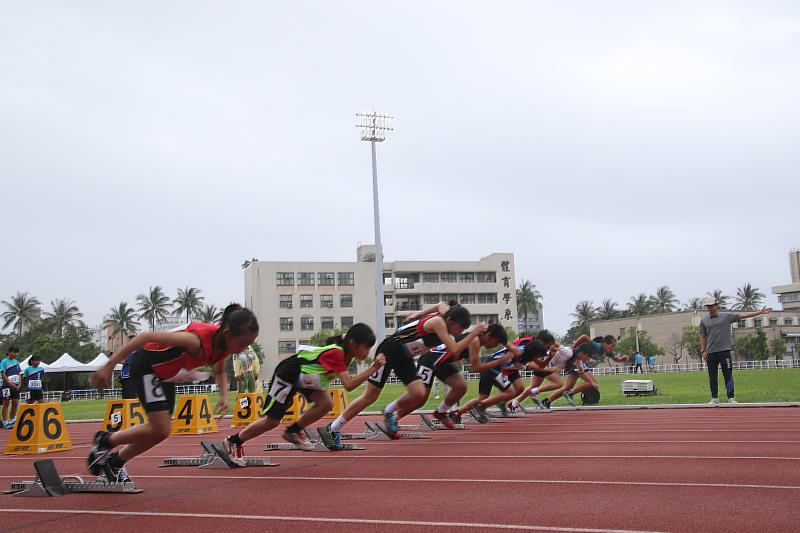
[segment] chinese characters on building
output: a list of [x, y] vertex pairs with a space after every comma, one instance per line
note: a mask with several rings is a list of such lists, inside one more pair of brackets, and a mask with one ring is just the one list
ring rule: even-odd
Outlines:
[[[511, 262], [508, 260], [504, 260], [500, 262], [501, 272], [508, 273], [511, 271]], [[513, 318], [513, 314], [511, 309], [507, 307], [504, 312], [502, 319], [510, 322]], [[509, 305], [513, 295], [509, 292], [505, 292], [500, 299], [507, 305]], [[510, 283], [511, 279], [508, 275], [501, 277], [503, 284], [503, 288], [510, 289]]]

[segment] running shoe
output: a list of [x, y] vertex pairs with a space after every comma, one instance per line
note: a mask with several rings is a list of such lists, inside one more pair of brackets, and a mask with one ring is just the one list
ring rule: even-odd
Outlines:
[[13, 429], [14, 427], [14, 421], [9, 421], [4, 424], [4, 429]]
[[549, 398], [545, 398], [541, 400], [541, 404], [543, 409], [549, 412], [551, 411], [551, 402]]
[[501, 402], [498, 406], [501, 413], [503, 417], [508, 417], [509, 415], [509, 411], [506, 406], [504, 402]]
[[719, 404], [719, 400], [716, 398], [712, 398], [708, 403], [709, 406], [718, 406]]
[[455, 425], [450, 418], [447, 413], [441, 413], [437, 411], [433, 412], [433, 417], [443, 426], [448, 429], [455, 429]]
[[323, 443], [330, 451], [340, 451], [344, 449], [344, 445], [341, 442], [341, 432], [331, 430], [331, 424], [329, 424], [324, 427], [318, 428], [318, 432]]
[[224, 450], [232, 462], [239, 466], [243, 467], [247, 466], [244, 452], [243, 445], [238, 445], [232, 442], [229, 437], [224, 439], [223, 444]]
[[110, 483], [133, 483], [132, 479], [129, 475], [125, 467], [123, 466], [116, 468], [114, 468], [106, 462], [103, 465], [102, 476]]
[[384, 412], [383, 414], [386, 428], [389, 433], [390, 437], [395, 438], [399, 432], [398, 419], [396, 413], [392, 412], [393, 413]]
[[536, 404], [538, 408], [542, 409], [546, 408], [544, 404], [540, 398], [538, 397], [538, 393], [536, 393], [530, 392], [530, 397], [535, 404]]
[[732, 397], [730, 398], [729, 398], [727, 403], [730, 404], [737, 404], [739, 403], [735, 400], [736, 399]]
[[448, 415], [453, 423], [456, 424], [461, 424], [463, 423], [461, 415], [454, 411], [450, 412]]
[[92, 442], [92, 446], [87, 461], [89, 470], [95, 475], [102, 475], [104, 470], [104, 466], [110, 454], [111, 449], [102, 445], [105, 435], [109, 432], [99, 431], [95, 433]]
[[302, 431], [297, 433], [287, 432], [289, 431], [283, 431], [282, 438], [288, 442], [297, 446], [300, 450], [307, 451], [314, 451], [315, 446]]
[[570, 405], [574, 407], [577, 405], [574, 399], [574, 394], [570, 391], [566, 391], [565, 393], [564, 391], [564, 396], [567, 401]]
[[513, 414], [518, 413], [516, 412], [520, 409], [520, 405], [516, 399], [508, 403], [507, 406], [508, 411], [509, 411]]

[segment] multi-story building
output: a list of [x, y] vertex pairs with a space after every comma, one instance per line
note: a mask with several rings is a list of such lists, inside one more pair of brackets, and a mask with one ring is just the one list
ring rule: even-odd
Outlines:
[[[346, 328], [355, 323], [363, 322], [376, 329], [375, 246], [364, 245], [358, 247], [356, 262], [325, 262], [257, 261], [245, 269], [245, 302], [258, 316], [260, 327], [259, 342], [265, 350], [264, 375], [269, 375], [280, 360], [294, 353], [298, 344], [308, 344], [312, 336], [319, 331]], [[386, 333], [391, 334], [410, 312], [423, 309], [441, 301], [456, 300], [470, 310], [474, 321], [496, 322], [517, 330], [514, 258], [512, 253], [494, 253], [477, 261], [396, 261], [383, 263], [384, 304]]]
[[518, 315], [518, 324], [517, 331], [521, 333], [526, 332], [533, 333], [544, 329], [543, 308], [539, 303], [537, 312], [528, 314], [527, 319], [522, 315]]
[[776, 286], [772, 288], [772, 293], [778, 295], [778, 299], [784, 310], [790, 310], [795, 309], [800, 310], [800, 249], [792, 249], [789, 254], [791, 279], [791, 284]]

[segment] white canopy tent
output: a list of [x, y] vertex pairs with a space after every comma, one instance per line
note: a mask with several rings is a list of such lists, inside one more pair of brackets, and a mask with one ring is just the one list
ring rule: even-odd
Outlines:
[[49, 373], [62, 372], [66, 373], [75, 372], [83, 372], [92, 371], [92, 369], [88, 368], [86, 364], [81, 363], [76, 360], [67, 353], [65, 353], [55, 361], [46, 367], [46, 371]]
[[[85, 364], [86, 370], [91, 371], [95, 371], [101, 368], [107, 364], [110, 358], [103, 353], [99, 353], [97, 357], [90, 362]], [[116, 364], [114, 370], [119, 372], [122, 368], [123, 364]]]
[[[29, 361], [32, 356], [33, 358], [33, 355], [29, 355], [28, 357], [21, 362], [20, 363], [20, 368], [23, 372], [29, 365]], [[47, 369], [48, 365], [43, 362], [40, 362], [39, 366], [43, 368]]]

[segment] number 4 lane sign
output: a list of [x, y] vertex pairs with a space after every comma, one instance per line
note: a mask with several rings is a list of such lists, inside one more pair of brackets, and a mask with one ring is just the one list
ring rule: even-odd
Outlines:
[[15, 425], [9, 439], [4, 453], [12, 455], [31, 454], [38, 454], [72, 449], [71, 441], [64, 420], [60, 402], [25, 405], [20, 408]]
[[210, 402], [208, 396], [204, 395], [182, 395], [177, 397], [177, 406], [175, 410], [176, 414], [172, 422], [172, 434], [202, 434], [216, 432], [218, 431], [216, 423], [213, 416]]

